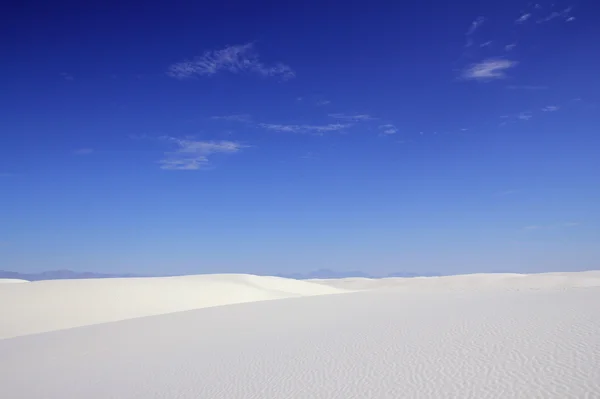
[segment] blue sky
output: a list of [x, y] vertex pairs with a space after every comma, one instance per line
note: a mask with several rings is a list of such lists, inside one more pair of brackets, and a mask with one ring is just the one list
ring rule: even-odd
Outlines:
[[520, 1], [451, 3], [435, 0], [424, 2], [304, 2], [300, 3], [222, 2], [129, 2], [109, 4], [22, 2], [6, 12], [2, 29], [0, 184], [0, 269], [28, 272], [56, 269], [148, 273], [248, 272], [253, 273], [301, 272], [321, 268], [361, 270], [375, 274], [402, 271], [460, 273], [506, 270], [529, 272], [599, 268], [600, 253], [600, 78], [600, 7], [592, 1]]

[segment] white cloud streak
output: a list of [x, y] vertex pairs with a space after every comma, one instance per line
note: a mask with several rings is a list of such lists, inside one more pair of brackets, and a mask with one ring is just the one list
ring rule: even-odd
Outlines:
[[471, 37], [478, 28], [485, 22], [485, 18], [481, 16], [479, 16], [472, 22], [469, 28], [466, 33], [467, 43], [466, 41], [465, 47], [470, 47], [473, 43], [473, 41]]
[[467, 36], [471, 35], [485, 22], [485, 18], [481, 16], [479, 16], [472, 22], [466, 34]]
[[478, 63], [472, 65], [462, 72], [462, 79], [472, 80], [485, 81], [506, 78], [506, 70], [510, 69], [517, 65], [517, 62], [505, 59], [490, 58]]
[[535, 22], [540, 23], [548, 22], [557, 18], [564, 18], [565, 21], [570, 22], [574, 20], [575, 18], [569, 15], [572, 10], [572, 6], [567, 8], [561, 11], [555, 11], [550, 14], [544, 18], [540, 19]]
[[253, 120], [249, 114], [232, 114], [234, 115], [216, 116], [211, 117], [211, 119], [216, 120], [220, 120], [238, 122], [249, 123]]
[[548, 86], [524, 85], [510, 85], [506, 87], [507, 89], [516, 90], [544, 90], [548, 89]]
[[231, 154], [239, 152], [244, 148], [248, 147], [238, 142], [230, 141], [201, 141], [189, 139], [182, 139], [169, 136], [160, 137], [176, 145], [177, 150], [165, 153], [165, 157], [158, 162], [161, 164], [161, 169], [170, 170], [196, 170], [206, 168], [209, 164], [209, 156], [220, 153], [225, 154]]
[[351, 126], [351, 124], [340, 124], [340, 123], [321, 125], [294, 125], [261, 123], [259, 126], [265, 129], [279, 132], [296, 133], [315, 133], [320, 134], [328, 132], [340, 131], [345, 129]]
[[382, 132], [382, 134], [387, 135], [397, 134], [398, 130], [393, 124], [382, 124], [384, 125], [380, 125], [379, 128]]
[[529, 112], [522, 112], [517, 115], [517, 117], [518, 119], [527, 121], [528, 120], [532, 118], [532, 114]]
[[527, 21], [532, 15], [531, 13], [524, 13], [517, 19], [515, 21], [516, 24], [521, 24]]
[[265, 77], [276, 77], [285, 80], [295, 77], [295, 72], [288, 66], [282, 63], [278, 63], [271, 65], [266, 65], [262, 63], [254, 49], [254, 43], [246, 43], [248, 44], [229, 46], [221, 50], [207, 51], [202, 55], [192, 60], [187, 60], [170, 65], [167, 72], [168, 76], [179, 79], [186, 79], [198, 76], [212, 76], [221, 71], [233, 73], [253, 73]]
[[547, 112], [554, 112], [559, 110], [560, 108], [559, 106], [551, 105], [542, 108], [542, 111]]
[[341, 113], [334, 113], [327, 115], [330, 117], [341, 120], [348, 121], [365, 121], [374, 120], [377, 119], [367, 114], [349, 115], [348, 115]]

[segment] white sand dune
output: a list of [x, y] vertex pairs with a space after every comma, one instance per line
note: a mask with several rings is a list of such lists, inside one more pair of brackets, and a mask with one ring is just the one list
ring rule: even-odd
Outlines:
[[9, 283], [22, 283], [29, 282], [29, 281], [21, 279], [6, 279], [0, 278], [0, 284]]
[[[431, 279], [338, 280], [328, 282], [331, 286], [367, 290], [349, 293], [220, 306], [18, 337], [0, 341], [0, 391], [3, 398], [37, 399], [90, 398], [173, 398], [184, 399], [211, 398], [244, 399], [321, 398], [349, 399], [450, 398], [600, 398], [600, 272], [519, 276], [495, 275], [456, 276]], [[279, 284], [289, 283], [284, 279], [270, 286], [275, 291]], [[220, 290], [211, 294], [229, 295]]]
[[532, 274], [498, 273], [488, 273], [434, 277], [386, 278], [377, 279], [365, 278], [319, 279], [304, 280], [337, 288], [348, 290], [365, 290], [391, 288], [396, 291], [417, 292], [477, 291], [486, 290], [530, 290], [554, 288], [566, 288], [596, 286], [600, 286], [600, 271], [588, 271], [586, 272], [571, 272]]
[[94, 279], [38, 281], [27, 284], [8, 284], [0, 286], [0, 339], [107, 322], [229, 304], [295, 297], [339, 293], [343, 290], [309, 282], [276, 277], [235, 274], [223, 274], [221, 275], [200, 275], [173, 277]]

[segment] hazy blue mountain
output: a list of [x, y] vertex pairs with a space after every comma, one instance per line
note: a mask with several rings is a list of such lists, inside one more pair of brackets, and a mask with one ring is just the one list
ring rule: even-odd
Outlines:
[[[89, 272], [80, 272], [69, 270], [61, 270], [47, 271], [36, 273], [23, 273], [0, 270], [0, 278], [15, 279], [21, 279], [31, 281], [49, 280], [70, 279], [112, 278], [143, 277], [160, 277], [158, 275], [118, 274], [112, 274]], [[397, 272], [386, 275], [373, 275], [360, 271], [336, 271], [328, 269], [320, 269], [304, 273], [289, 273], [278, 274], [276, 276], [295, 279], [328, 279], [354, 277], [372, 278], [393, 277], [437, 276], [439, 274], [428, 272], [421, 273], [411, 272]]]
[[0, 270], [0, 278], [21, 279], [31, 281], [49, 280], [70, 279], [79, 279], [102, 278], [131, 277], [144, 277], [140, 275], [128, 274], [109, 274], [89, 272], [79, 272], [68, 270], [64, 270], [46, 271], [38, 273], [23, 273]]

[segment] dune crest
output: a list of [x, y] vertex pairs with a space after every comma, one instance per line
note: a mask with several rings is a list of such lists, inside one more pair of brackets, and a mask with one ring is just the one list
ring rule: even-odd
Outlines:
[[312, 282], [342, 289], [353, 290], [391, 289], [398, 291], [421, 293], [426, 292], [434, 293], [443, 292], [502, 291], [539, 290], [559, 288], [594, 287], [600, 287], [600, 271], [586, 271], [584, 272], [568, 272], [527, 274], [505, 273], [485, 273], [445, 276], [421, 277], [396, 277], [376, 279], [366, 278], [318, 279], [305, 280]]
[[223, 305], [295, 297], [331, 294], [346, 292], [341, 289], [304, 281], [275, 277], [238, 274], [214, 274], [171, 277], [92, 279], [38, 281], [27, 284], [3, 284], [0, 288], [0, 339], [134, 318]]
[[[337, 295], [323, 295], [215, 307], [134, 319], [0, 340], [0, 391], [8, 398], [37, 399], [171, 398], [186, 399], [209, 398], [250, 399], [311, 398], [317, 399], [480, 398], [600, 398], [600, 339], [600, 291], [598, 272], [534, 275], [475, 275], [438, 278], [369, 281], [371, 289]], [[141, 306], [151, 300], [152, 295], [173, 305], [194, 299], [200, 286], [213, 303], [222, 302], [236, 291], [240, 293], [239, 301], [255, 299], [257, 289], [264, 298], [328, 293], [331, 287], [309, 282], [251, 276], [195, 276], [163, 281], [151, 279], [133, 283], [115, 280], [102, 288], [93, 281], [72, 283], [74, 291], [97, 290], [106, 302], [105, 290], [133, 300], [130, 287], [134, 285]], [[91, 304], [82, 302], [68, 308], [76, 314]], [[6, 285], [0, 289], [34, 287], [38, 283]], [[116, 297], [112, 303], [119, 304], [125, 299]]]

